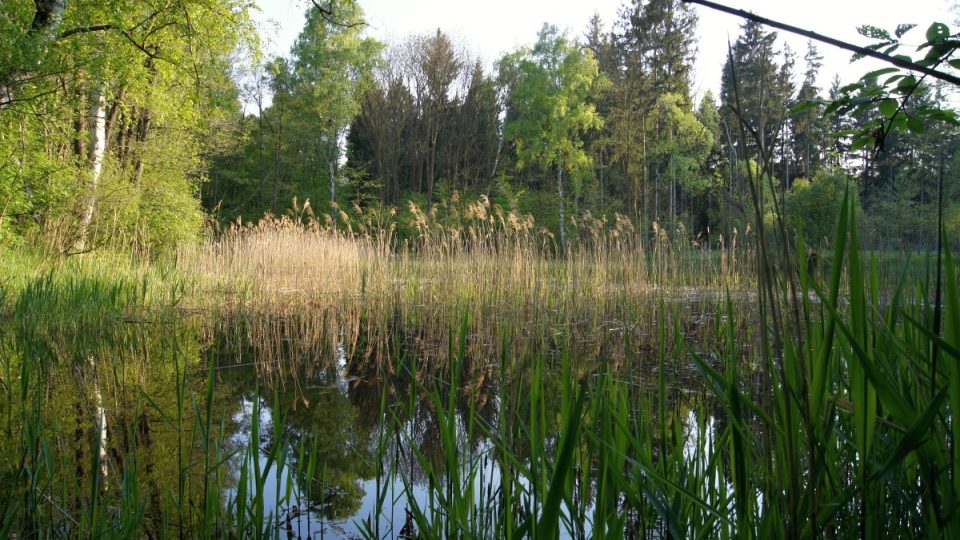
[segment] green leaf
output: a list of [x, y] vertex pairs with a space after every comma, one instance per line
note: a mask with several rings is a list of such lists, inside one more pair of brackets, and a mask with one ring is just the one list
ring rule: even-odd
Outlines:
[[942, 40], [948, 38], [950, 35], [949, 27], [942, 23], [937, 22], [930, 25], [926, 32], [926, 38], [928, 42], [933, 42]]
[[[918, 320], [907, 313], [902, 313], [904, 320], [909, 323], [935, 345], [945, 353], [951, 356], [958, 361], [960, 361], [960, 351], [950, 343], [933, 332], [927, 322]], [[950, 288], [952, 282], [947, 281], [947, 288]], [[947, 267], [947, 272], [950, 273], [950, 267]]]
[[[856, 83], [852, 83], [841, 87], [839, 91], [842, 93], [851, 93], [855, 91], [863, 88], [861, 81]], [[863, 79], [867, 76], [865, 76], [860, 79]]]
[[879, 105], [879, 109], [881, 113], [888, 118], [891, 118], [895, 114], [899, 107], [899, 103], [896, 99], [888, 98], [881, 101]]
[[885, 86], [888, 86], [899, 80], [901, 80], [905, 75], [901, 73], [897, 73], [899, 74], [892, 76], [887, 79], [884, 83]]
[[952, 59], [948, 61], [948, 64], [952, 67], [956, 69], [960, 69], [960, 59]]
[[876, 145], [876, 139], [874, 136], [870, 135], [861, 134], [854, 139], [851, 144], [850, 150], [853, 151], [859, 150], [864, 148], [873, 147]]
[[2, 524], [0, 524], [0, 537], [7, 538], [12, 538], [11, 531], [19, 516], [19, 512], [21, 504], [20, 500], [15, 500], [13, 504], [5, 511]]
[[907, 75], [900, 80], [898, 84], [898, 88], [903, 88], [912, 87], [917, 84], [917, 80], [915, 76], [911, 75]]
[[910, 131], [917, 134], [923, 134], [926, 130], [926, 126], [924, 122], [918, 118], [911, 116], [907, 118], [907, 126]]
[[[830, 312], [827, 317], [827, 323], [824, 330], [823, 345], [817, 350], [817, 357], [812, 367], [810, 400], [809, 405], [811, 417], [814, 421], [819, 421], [825, 394], [828, 367], [836, 330], [836, 316]], [[840, 287], [845, 249], [849, 207], [849, 183], [845, 190], [837, 225], [832, 268], [828, 290], [830, 305], [836, 305], [840, 292]]]
[[874, 39], [890, 41], [893, 39], [887, 30], [871, 25], [862, 25], [856, 29], [862, 36]]
[[937, 62], [944, 57], [950, 55], [955, 48], [948, 46], [942, 41], [931, 46], [929, 51], [925, 54], [925, 60], [933, 62]]
[[935, 109], [937, 110], [932, 110], [925, 116], [929, 120], [935, 120], [944, 122], [954, 126], [960, 125], [960, 121], [958, 121], [958, 117], [956, 112], [948, 109]]
[[895, 131], [903, 131], [909, 129], [909, 127], [905, 115], [901, 115], [892, 117], [889, 124], [885, 131], [887, 133]]
[[897, 446], [884, 463], [873, 475], [873, 479], [881, 478], [903, 462], [906, 456], [921, 446], [929, 435], [932, 427], [936, 421], [938, 414], [947, 395], [947, 387], [944, 387], [929, 404], [925, 410], [916, 420], [900, 440]]
[[538, 525], [538, 531], [546, 531], [545, 537], [550, 537], [557, 533], [554, 529], [560, 521], [561, 504], [563, 500], [563, 492], [567, 474], [572, 470], [574, 451], [580, 438], [580, 426], [583, 407], [586, 396], [586, 388], [581, 385], [575, 406], [567, 420], [564, 430], [561, 435], [556, 463]]
[[916, 24], [899, 24], [895, 31], [896, 38], [901, 38], [904, 34], [917, 26]]
[[862, 79], [872, 79], [877, 78], [880, 76], [892, 73], [899, 72], [900, 70], [894, 67], [889, 67], [876, 70], [869, 72], [862, 76]]

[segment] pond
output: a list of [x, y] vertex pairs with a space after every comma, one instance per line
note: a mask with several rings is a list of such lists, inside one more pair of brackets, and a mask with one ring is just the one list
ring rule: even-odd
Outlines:
[[[356, 306], [331, 306], [293, 314], [233, 313], [214, 316], [179, 313], [127, 315], [46, 329], [17, 318], [2, 328], [3, 392], [0, 480], [9, 508], [19, 508], [12, 531], [23, 536], [79, 536], [128, 532], [135, 535], [245, 535], [294, 538], [406, 538], [474, 533], [497, 537], [549, 526], [537, 518], [555, 512], [561, 537], [590, 537], [594, 526], [615, 526], [629, 535], [657, 530], [656, 515], [604, 483], [606, 444], [620, 444], [619, 460], [652, 458], [665, 451], [695, 461], [690, 441], [711, 439], [710, 404], [687, 350], [709, 358], [720, 328], [715, 298], [665, 300], [655, 297], [632, 318], [580, 319], [565, 313], [522, 322], [490, 314], [480, 321], [465, 316], [436, 325], [405, 315], [375, 318]], [[608, 431], [607, 418], [630, 423], [633, 444]], [[598, 496], [604, 506], [621, 510], [613, 522], [597, 516]]]

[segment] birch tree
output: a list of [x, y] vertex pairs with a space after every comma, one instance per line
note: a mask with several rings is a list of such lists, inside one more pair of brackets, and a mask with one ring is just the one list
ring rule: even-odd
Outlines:
[[602, 120], [588, 99], [594, 88], [601, 80], [597, 61], [590, 52], [565, 36], [554, 26], [545, 23], [538, 35], [538, 40], [532, 49], [521, 49], [500, 60], [501, 79], [510, 87], [509, 100], [515, 116], [505, 127], [505, 137], [515, 144], [518, 169], [536, 164], [544, 170], [555, 169], [559, 212], [560, 251], [566, 253], [565, 193], [564, 174], [586, 170], [592, 167], [591, 159], [583, 147], [582, 135], [587, 130], [601, 128]]
[[308, 11], [305, 25], [292, 50], [294, 59], [293, 66], [295, 109], [299, 112], [293, 132], [298, 139], [307, 161], [307, 174], [312, 176], [322, 169], [327, 173], [331, 216], [335, 224], [337, 219], [337, 200], [336, 175], [343, 151], [341, 143], [351, 122], [360, 112], [359, 102], [362, 86], [377, 63], [382, 45], [373, 39], [361, 37], [363, 13], [358, 4], [351, 1], [337, 4], [337, 22], [332, 21], [319, 10]]
[[218, 120], [238, 107], [228, 57], [240, 43], [255, 41], [245, 2], [238, 0], [175, 0], [159, 3], [142, 0], [93, 2], [13, 0], [0, 4], [0, 41], [12, 47], [0, 47], [0, 151], [0, 193], [5, 197], [0, 212], [0, 236], [21, 236], [32, 230], [40, 230], [49, 247], [70, 253], [85, 252], [121, 236], [142, 249], [152, 250], [199, 231], [203, 219], [195, 193], [204, 174], [206, 150]]

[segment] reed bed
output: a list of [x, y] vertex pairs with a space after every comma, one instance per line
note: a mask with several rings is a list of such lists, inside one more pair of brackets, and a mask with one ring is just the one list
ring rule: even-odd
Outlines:
[[[627, 370], [605, 363], [584, 374], [566, 348], [557, 360], [542, 356], [526, 357], [526, 376], [500, 393], [499, 413], [493, 422], [470, 406], [455, 406], [467, 325], [450, 341], [451, 371], [444, 379], [417, 387], [438, 410], [443, 460], [418, 453], [406, 413], [393, 413], [393, 430], [411, 440], [411, 454], [428, 477], [429, 498], [418, 494], [415, 480], [405, 478], [403, 493], [411, 511], [402, 526], [426, 538], [465, 537], [490, 538], [538, 537], [605, 538], [952, 538], [958, 534], [955, 411], [960, 408], [958, 376], [960, 313], [956, 268], [949, 253], [944, 256], [944, 295], [930, 302], [931, 287], [921, 282], [910, 294], [903, 286], [882, 297], [876, 260], [865, 273], [854, 224], [845, 211], [841, 219], [831, 272], [822, 283], [801, 269], [798, 279], [798, 327], [770, 326], [768, 337], [749, 344], [733, 322], [740, 318], [730, 302], [715, 320], [721, 338], [707, 355], [683, 347], [680, 332], [660, 325], [655, 389], [633, 383]], [[697, 366], [708, 391], [704, 398], [692, 401], [670, 399], [678, 391], [665, 366], [684, 357]], [[763, 367], [753, 375], [745, 351], [759, 346]], [[782, 316], [790, 309], [788, 287], [777, 294]], [[463, 443], [478, 436], [491, 444], [479, 447]], [[507, 346], [500, 366], [514, 366]], [[515, 380], [504, 367], [503, 381]]]
[[551, 233], [535, 225], [531, 217], [505, 211], [483, 199], [459, 206], [434, 207], [429, 213], [410, 203], [407, 227], [415, 233], [403, 242], [396, 238], [396, 218], [375, 213], [354, 222], [344, 213], [338, 229], [323, 223], [302, 211], [248, 225], [234, 225], [200, 245], [183, 251], [178, 255], [177, 271], [195, 280], [192, 300], [203, 310], [285, 316], [359, 302], [367, 319], [382, 325], [397, 318], [414, 323], [445, 327], [469, 307], [471, 324], [484, 326], [493, 318], [534, 324], [543, 319], [591, 320], [597, 325], [612, 320], [624, 320], [634, 304], [651, 297], [691, 298], [719, 297], [725, 288], [739, 289], [749, 283], [738, 260], [749, 255], [749, 248], [732, 243], [709, 251], [694, 243], [672, 241], [657, 227], [652, 241], [620, 215], [611, 223], [585, 215], [573, 224], [571, 236], [580, 240], [565, 254], [556, 253]]
[[[789, 538], [960, 537], [959, 426], [953, 419], [960, 406], [960, 302], [955, 264], [948, 249], [937, 271], [911, 275], [889, 290], [880, 261], [859, 251], [856, 219], [845, 205], [828, 266], [811, 273], [804, 248], [777, 258], [761, 242], [753, 253], [759, 278], [745, 279], [738, 250], [720, 254], [639, 234], [625, 224], [578, 226], [582, 245], [561, 256], [531, 221], [480, 202], [449, 224], [450, 213], [424, 213], [413, 207], [417, 240], [399, 242], [389, 222], [345, 223], [339, 230], [293, 216], [234, 228], [180, 255], [171, 270], [130, 269], [122, 279], [106, 278], [108, 263], [87, 260], [65, 275], [39, 271], [14, 285], [0, 342], [3, 492], [0, 537], [278, 537], [290, 535], [302, 512], [336, 519], [361, 477], [375, 485], [374, 510], [355, 524], [365, 537], [475, 538]], [[334, 390], [311, 394], [310, 387], [332, 385]], [[198, 311], [215, 317], [180, 317]], [[399, 504], [405, 512], [385, 520]]]

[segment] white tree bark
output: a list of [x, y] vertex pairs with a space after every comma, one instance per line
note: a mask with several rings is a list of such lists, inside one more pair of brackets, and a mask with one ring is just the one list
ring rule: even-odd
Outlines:
[[90, 173], [87, 188], [87, 194], [81, 216], [80, 231], [75, 246], [75, 251], [81, 253], [87, 250], [87, 238], [94, 216], [97, 200], [97, 194], [106, 148], [106, 117], [104, 92], [102, 88], [97, 88], [94, 92], [91, 102], [90, 115], [93, 121], [91, 132], [90, 159]]
[[330, 204], [331, 210], [331, 214], [333, 225], [336, 228], [338, 221], [338, 210], [336, 206], [336, 187], [335, 183], [336, 169], [335, 157], [329, 157], [327, 160], [329, 175]]
[[493, 165], [486, 195], [488, 200], [491, 198], [492, 191], [498, 169], [504, 138], [502, 134], [498, 134], [498, 140], [496, 152], [494, 158]]
[[105, 489], [108, 472], [107, 433], [107, 422], [102, 394], [96, 372], [94, 361], [92, 355], [87, 355], [87, 361], [94, 378], [94, 400], [95, 414], [93, 422], [93, 427], [94, 435], [97, 445], [100, 481], [100, 488]]

